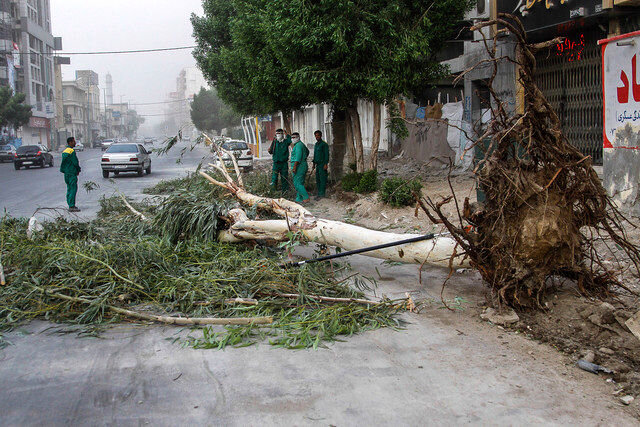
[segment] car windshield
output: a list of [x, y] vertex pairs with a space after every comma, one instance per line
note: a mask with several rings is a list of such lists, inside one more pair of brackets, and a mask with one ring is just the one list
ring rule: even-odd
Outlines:
[[226, 150], [232, 151], [239, 150], [247, 150], [248, 148], [247, 144], [244, 142], [227, 142], [222, 145], [222, 148]]
[[0, 150], [6, 151], [10, 151], [12, 148], [12, 146], [8, 145], [3, 145], [5, 146], [0, 146]]
[[17, 149], [17, 154], [23, 154], [34, 153], [42, 150], [41, 149], [39, 146], [35, 146], [31, 145], [33, 146], [23, 146]]
[[115, 144], [110, 147], [107, 151], [107, 153], [137, 153], [138, 149], [137, 145], [133, 144]]

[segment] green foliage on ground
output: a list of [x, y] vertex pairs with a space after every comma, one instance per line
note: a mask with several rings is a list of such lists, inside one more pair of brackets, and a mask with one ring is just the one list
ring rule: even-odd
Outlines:
[[400, 207], [412, 205], [416, 200], [416, 195], [419, 197], [421, 193], [422, 183], [417, 179], [411, 180], [407, 180], [398, 177], [383, 179], [379, 195], [381, 201], [395, 207]]
[[378, 174], [377, 170], [368, 170], [362, 174], [360, 181], [354, 190], [358, 193], [365, 194], [375, 192], [378, 188]]
[[352, 172], [343, 176], [341, 183], [341, 188], [345, 191], [350, 191], [365, 194], [371, 193], [376, 191], [378, 187], [378, 172], [375, 170], [370, 170], [363, 173]]
[[[130, 204], [152, 219], [146, 222], [129, 212], [118, 197], [103, 198], [101, 213], [97, 219], [89, 222], [58, 220], [45, 223], [43, 231], [32, 240], [26, 238], [27, 220], [4, 217], [0, 223], [0, 254], [8, 282], [0, 294], [0, 347], [3, 343], [1, 334], [35, 318], [81, 326], [81, 331], [90, 332], [122, 319], [111, 307], [164, 316], [199, 317], [273, 317], [274, 323], [269, 326], [244, 326], [195, 328], [184, 342], [196, 348], [223, 348], [228, 345], [244, 346], [266, 339], [273, 345], [288, 348], [314, 347], [342, 336], [382, 327], [400, 325], [395, 317], [403, 304], [387, 300], [381, 304], [324, 303], [309, 297], [315, 295], [331, 297], [363, 298], [363, 292], [371, 283], [359, 277], [344, 279], [347, 271], [324, 264], [309, 265], [299, 269], [284, 269], [279, 266], [286, 258], [287, 244], [280, 248], [252, 245], [219, 243], [215, 239], [217, 229], [224, 227], [224, 214], [237, 203], [195, 175], [187, 178], [162, 183], [148, 192], [164, 194], [149, 201]], [[228, 304], [226, 299], [251, 298], [257, 301], [256, 305]], [[247, 179], [257, 188], [263, 185], [267, 177]], [[299, 294], [298, 298], [283, 297], [284, 293]], [[61, 295], [77, 300], [62, 299]]]

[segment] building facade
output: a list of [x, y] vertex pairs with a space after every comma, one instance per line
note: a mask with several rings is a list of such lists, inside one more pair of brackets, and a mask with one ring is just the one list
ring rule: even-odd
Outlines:
[[87, 142], [88, 128], [87, 90], [77, 81], [62, 81], [62, 87], [64, 126], [67, 136], [71, 136], [84, 143]]
[[26, 93], [26, 102], [32, 106], [32, 117], [28, 125], [24, 126], [22, 130], [23, 144], [41, 144], [52, 147], [52, 125], [55, 117], [54, 98], [55, 89], [53, 52], [55, 47], [51, 24], [50, 0], [20, 0], [12, 2], [11, 8], [14, 21], [13, 30], [14, 41], [18, 46], [21, 59], [21, 65], [16, 76], [16, 91]]
[[[537, 80], [539, 87], [559, 116], [565, 136], [586, 155], [590, 155], [596, 164], [603, 164], [602, 138], [603, 129], [602, 116], [602, 86], [601, 55], [598, 41], [612, 35], [640, 29], [640, 2], [627, 0], [528, 0], [477, 0], [477, 4], [467, 17], [468, 25], [495, 17], [500, 13], [513, 14], [520, 19], [526, 31], [528, 42], [540, 42], [563, 36], [565, 42], [537, 53]], [[493, 70], [488, 66], [479, 67], [465, 75], [461, 85], [453, 85], [453, 78], [487, 58], [481, 34], [477, 32], [473, 34], [464, 34], [452, 43], [460, 47], [445, 52], [448, 56], [443, 62], [450, 67], [452, 78], [427, 91], [421, 102], [435, 103], [445, 98], [464, 101], [464, 127], [476, 134], [490, 118], [487, 113], [492, 102], [486, 84]], [[519, 90], [516, 65], [504, 60], [499, 66], [494, 88], [503, 99], [508, 110], [513, 113], [522, 107], [523, 97]], [[499, 43], [497, 55], [515, 57], [513, 36], [506, 36]], [[485, 36], [489, 37], [491, 29], [486, 27]]]
[[87, 131], [85, 139], [85, 143], [92, 147], [96, 146], [98, 137], [99, 137], [102, 129], [101, 114], [101, 100], [99, 84], [99, 75], [91, 70], [78, 70], [76, 73], [76, 82], [86, 91], [86, 101], [87, 109], [86, 113], [87, 127]]
[[191, 120], [190, 111], [192, 102], [196, 94], [198, 94], [202, 88], [209, 89], [209, 86], [201, 72], [197, 67], [187, 67], [180, 72], [176, 80], [176, 91], [169, 94], [167, 98], [167, 106], [165, 112], [167, 129], [165, 131], [169, 134], [177, 133], [178, 129], [182, 131], [183, 135], [187, 135], [191, 136], [196, 130]]
[[28, 124], [18, 131], [18, 135], [24, 144], [41, 144], [53, 147], [53, 131], [55, 127], [55, 94], [54, 53], [55, 44], [51, 26], [50, 0], [0, 0], [0, 48], [4, 54], [0, 59], [0, 85], [10, 87], [15, 91], [26, 94], [26, 103], [32, 106], [32, 117]]

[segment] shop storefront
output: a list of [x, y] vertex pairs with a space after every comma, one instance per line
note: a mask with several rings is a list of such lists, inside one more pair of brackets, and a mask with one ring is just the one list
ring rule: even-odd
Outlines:
[[564, 42], [537, 54], [537, 80], [540, 88], [558, 115], [565, 135], [572, 144], [577, 147], [586, 155], [591, 155], [596, 164], [602, 164], [602, 76], [600, 52], [597, 41], [607, 37], [609, 24], [613, 10], [603, 8], [603, 0], [498, 0], [498, 11], [517, 15], [527, 32], [528, 39], [533, 42], [548, 40], [558, 37], [565, 37]]

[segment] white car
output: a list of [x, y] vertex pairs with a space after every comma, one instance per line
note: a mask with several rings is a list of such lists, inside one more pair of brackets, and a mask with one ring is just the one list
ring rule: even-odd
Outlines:
[[81, 142], [77, 142], [75, 148], [76, 151], [84, 151], [85, 148], [83, 143]]
[[102, 156], [101, 163], [102, 172], [104, 178], [108, 178], [110, 173], [114, 173], [116, 176], [123, 172], [137, 172], [138, 176], [142, 176], [144, 172], [151, 175], [151, 159], [149, 153], [142, 144], [128, 143], [118, 143], [110, 146]]
[[101, 146], [102, 151], [103, 151], [107, 150], [110, 146], [116, 142], [114, 139], [106, 139], [102, 141]]
[[[236, 159], [238, 166], [246, 171], [253, 169], [254, 158], [251, 150], [245, 141], [237, 140], [233, 140], [222, 143], [221, 148], [226, 151], [233, 154]], [[228, 153], [224, 152], [222, 158], [222, 159], [227, 167], [233, 167], [233, 162]]]

